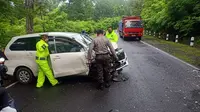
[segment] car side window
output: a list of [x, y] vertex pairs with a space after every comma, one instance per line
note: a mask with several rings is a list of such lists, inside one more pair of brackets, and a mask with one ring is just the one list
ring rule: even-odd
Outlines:
[[36, 51], [36, 45], [39, 40], [40, 42], [40, 37], [34, 37], [30, 38], [29, 42], [30, 40], [29, 49], [27, 50], [32, 51]]
[[22, 38], [18, 39], [10, 46], [10, 50], [15, 51], [25, 51], [23, 50], [28, 51], [36, 51], [36, 44], [40, 39], [40, 37], [29, 37], [27, 38]]
[[54, 42], [54, 40], [53, 36], [49, 36], [49, 42], [48, 40], [49, 50], [50, 54], [55, 54], [56, 52]]
[[10, 50], [15, 51], [27, 50], [29, 47], [29, 42], [28, 38], [19, 38], [21, 39], [17, 39], [10, 47]]
[[55, 41], [56, 49], [57, 53], [61, 53], [74, 52], [81, 52], [82, 47], [83, 48], [80, 44], [75, 41], [70, 41], [70, 40], [57, 37], [56, 37]]

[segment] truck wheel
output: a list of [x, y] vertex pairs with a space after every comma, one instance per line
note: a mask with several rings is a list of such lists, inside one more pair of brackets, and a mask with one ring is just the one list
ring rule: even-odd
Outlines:
[[123, 40], [126, 41], [127, 40], [123, 35]]
[[141, 39], [141, 37], [138, 37], [139, 42]]
[[33, 80], [33, 74], [30, 69], [23, 67], [19, 68], [16, 72], [16, 77], [19, 82], [23, 84], [28, 84], [32, 82]]

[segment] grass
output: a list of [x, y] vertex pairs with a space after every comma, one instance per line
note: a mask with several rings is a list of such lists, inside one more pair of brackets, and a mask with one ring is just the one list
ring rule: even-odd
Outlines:
[[157, 37], [149, 36], [145, 35], [143, 39], [146, 42], [158, 48], [175, 56], [180, 59], [185, 61], [195, 66], [200, 68], [200, 49], [193, 47], [188, 46], [190, 45], [186, 45], [178, 43], [177, 43], [170, 41], [168, 41], [156, 38]]

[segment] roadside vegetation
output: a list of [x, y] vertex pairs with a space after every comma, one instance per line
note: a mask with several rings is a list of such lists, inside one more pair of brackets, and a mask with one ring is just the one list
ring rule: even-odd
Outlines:
[[106, 30], [108, 26], [112, 26], [117, 29], [118, 23], [123, 15], [134, 15], [135, 11], [133, 7], [136, 5], [134, 0], [0, 0], [0, 48], [4, 47], [7, 43], [13, 36], [22, 35], [27, 33], [48, 32], [56, 31], [69, 32], [76, 32], [80, 33], [83, 29], [89, 33], [93, 33], [97, 29], [101, 28]]
[[192, 36], [197, 40], [195, 40], [200, 46], [200, 26], [199, 28], [200, 22], [200, 1], [198, 0], [145, 0], [143, 7], [142, 13], [141, 14], [143, 18], [146, 30], [152, 31], [153, 32], [177, 35], [181, 38], [181, 41], [189, 40]]
[[169, 53], [170, 54], [171, 54], [176, 57], [189, 63], [198, 67], [200, 67], [200, 49], [193, 47], [191, 47], [187, 45], [182, 44], [169, 41], [164, 40], [151, 36], [145, 35], [144, 37], [144, 41], [164, 51]]
[[[181, 41], [189, 40], [191, 36], [195, 37], [195, 44], [200, 46], [200, 1], [198, 0], [0, 0], [0, 48], [4, 47], [7, 43], [13, 36], [22, 35], [27, 33], [46, 32], [54, 31], [71, 32], [81, 32], [83, 29], [89, 33], [93, 33], [97, 29], [101, 28], [105, 30], [108, 26], [112, 26], [115, 28], [117, 28], [119, 20], [124, 16], [141, 15], [146, 30], [158, 33], [168, 34], [179, 35]], [[155, 40], [159, 42], [163, 42], [165, 41], [159, 40]], [[182, 48], [187, 49], [187, 46]], [[174, 47], [177, 45], [173, 43]]]

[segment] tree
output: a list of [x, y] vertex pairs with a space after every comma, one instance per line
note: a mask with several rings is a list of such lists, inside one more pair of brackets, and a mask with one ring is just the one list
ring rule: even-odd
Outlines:
[[66, 11], [66, 14], [67, 12], [69, 18], [67, 19], [72, 20], [84, 20], [93, 19], [91, 18], [93, 14], [93, 4], [92, 0], [68, 0], [70, 1], [66, 3], [66, 6], [65, 4], [62, 10]]
[[147, 29], [155, 31], [164, 32], [174, 34], [176, 35], [177, 33], [180, 37], [184, 38], [185, 37], [197, 36], [200, 35], [200, 31], [199, 33], [200, 28], [198, 27], [200, 23], [200, 1], [198, 0], [152, 0], [145, 0], [144, 5], [144, 7], [142, 11], [142, 17], [145, 23], [146, 30]]
[[140, 16], [143, 8], [144, 2], [144, 0], [129, 0], [128, 2], [128, 6], [130, 9], [129, 8], [130, 12], [131, 10], [130, 15], [135, 15]]
[[34, 8], [34, 0], [25, 0], [25, 8], [27, 12], [26, 13], [26, 32], [29, 33], [33, 33], [34, 32], [33, 29], [33, 22], [34, 14], [33, 16]]

